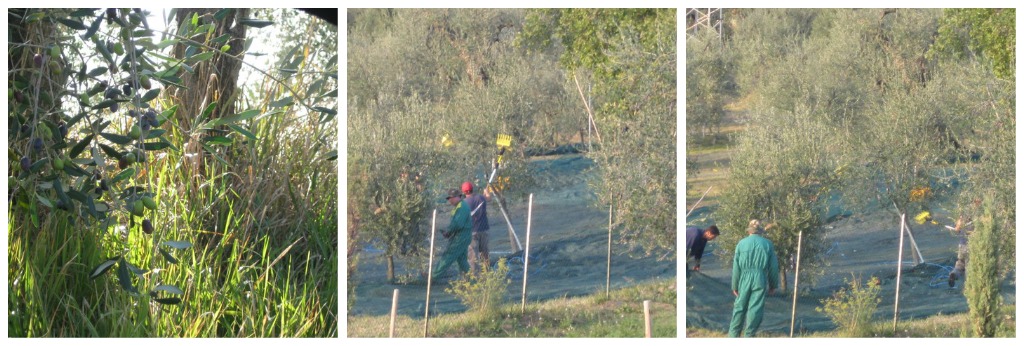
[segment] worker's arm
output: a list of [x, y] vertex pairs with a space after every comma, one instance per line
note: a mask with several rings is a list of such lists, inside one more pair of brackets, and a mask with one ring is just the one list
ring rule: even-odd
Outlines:
[[490, 191], [490, 186], [488, 185], [483, 189], [483, 193], [482, 194], [485, 200], [485, 201], [490, 202], [492, 199]]
[[732, 268], [732, 274], [731, 287], [735, 296], [738, 289], [739, 281], [741, 272], [739, 268], [739, 258], [742, 254], [740, 250], [739, 246], [737, 246], [734, 256]]
[[695, 260], [695, 265], [693, 270], [700, 271], [701, 259], [706, 245], [706, 241], [704, 242], [697, 242], [697, 244], [694, 244], [693, 248], [691, 251]]

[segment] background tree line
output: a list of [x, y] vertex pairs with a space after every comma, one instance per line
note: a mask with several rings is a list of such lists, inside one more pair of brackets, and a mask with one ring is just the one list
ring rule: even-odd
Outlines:
[[840, 208], [856, 212], [891, 211], [893, 228], [898, 228], [900, 214], [912, 215], [942, 205], [950, 215], [935, 215], [940, 222], [951, 225], [959, 218], [975, 220], [983, 215], [982, 201], [988, 208], [985, 226], [1001, 243], [998, 253], [1002, 275], [1011, 270], [1015, 261], [1015, 205], [1014, 150], [1015, 122], [1014, 9], [886, 9], [858, 10], [840, 9], [726, 10], [723, 37], [707, 32], [687, 36], [687, 118], [688, 144], [705, 145], [698, 138], [722, 123], [725, 105], [741, 97], [748, 101], [747, 115], [739, 118], [747, 127], [732, 138], [734, 149], [728, 183], [714, 217], [721, 228], [735, 231], [723, 233], [721, 249], [728, 254], [742, 235], [748, 220], [756, 218], [777, 222], [777, 228], [770, 233], [785, 268], [792, 264], [798, 231], [804, 233], [803, 265], [822, 263], [821, 226]]

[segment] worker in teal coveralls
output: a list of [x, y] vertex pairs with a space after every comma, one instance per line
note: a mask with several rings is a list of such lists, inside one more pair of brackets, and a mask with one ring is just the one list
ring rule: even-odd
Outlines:
[[779, 266], [772, 242], [761, 235], [763, 231], [758, 220], [752, 220], [747, 229], [749, 235], [738, 243], [735, 251], [732, 269], [732, 281], [731, 285], [733, 293], [736, 297], [729, 332], [729, 337], [739, 337], [742, 329], [744, 337], [754, 337], [762, 321], [763, 311], [766, 296], [772, 294], [779, 284]]
[[451, 221], [447, 231], [442, 231], [445, 238], [449, 239], [449, 243], [441, 259], [432, 276], [435, 281], [442, 276], [453, 262], [457, 262], [460, 271], [464, 273], [469, 271], [470, 267], [467, 257], [467, 251], [472, 239], [472, 222], [469, 207], [462, 200], [462, 194], [457, 188], [448, 190], [447, 200], [449, 204], [455, 206], [452, 215]]

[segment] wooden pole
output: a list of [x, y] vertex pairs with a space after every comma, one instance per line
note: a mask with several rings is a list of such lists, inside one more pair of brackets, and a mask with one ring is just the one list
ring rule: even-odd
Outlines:
[[906, 218], [906, 213], [900, 213], [900, 237], [897, 264], [896, 286], [895, 293], [894, 313], [893, 322], [893, 333], [895, 333], [897, 329], [897, 324], [899, 308], [898, 309], [901, 278], [904, 235], [904, 229]]
[[393, 294], [393, 301], [391, 311], [391, 315], [389, 335], [390, 339], [395, 337], [395, 329], [397, 309], [398, 305], [399, 293], [399, 289], [395, 288]]
[[507, 224], [510, 237], [510, 242], [513, 249], [513, 253], [521, 251], [523, 247], [519, 240], [518, 236], [516, 234], [507, 212], [501, 200], [502, 196], [495, 191], [496, 200], [498, 204], [499, 209], [502, 213]]
[[802, 236], [802, 230], [798, 234], [798, 243], [795, 272], [794, 277], [794, 287], [792, 307], [790, 335], [791, 339], [794, 335], [795, 325], [795, 318], [797, 299], [798, 292], [800, 256], [801, 256]]
[[691, 208], [686, 214], [684, 218], [689, 216], [695, 209], [700, 203], [713, 186], [709, 186], [709, 187], [698, 200]]
[[606, 279], [606, 297], [610, 297], [610, 269], [612, 249], [612, 205], [609, 205], [609, 215], [608, 238], [607, 260]]
[[[905, 230], [901, 229], [901, 232], [907, 231], [909, 238], [912, 251], [912, 257], [915, 266], [920, 264], [924, 262], [923, 256], [922, 256], [911, 229], [909, 224], [902, 222], [901, 224], [905, 225]], [[899, 214], [905, 217], [905, 212], [901, 210], [895, 202], [893, 202], [894, 207]]]
[[650, 300], [644, 300], [643, 304], [645, 321], [645, 338], [651, 338], [651, 325], [650, 304]]
[[428, 337], [429, 317], [430, 295], [432, 280], [432, 267], [434, 251], [434, 243], [436, 228], [436, 223], [437, 209], [434, 209], [433, 214], [431, 229], [430, 246], [428, 267], [427, 280], [426, 302], [425, 307], [425, 315], [424, 322], [423, 337]]
[[575, 73], [573, 73], [574, 81], [580, 96], [583, 102], [588, 113], [589, 126], [592, 125], [599, 141], [603, 143], [601, 139], [600, 133], [594, 120], [592, 111], [589, 104], [586, 99], [584, 95], [577, 79]]
[[910, 223], [905, 223], [906, 232], [910, 241], [911, 247], [913, 251], [913, 256], [912, 257], [915, 266], [924, 263], [924, 259], [916, 242]]
[[528, 215], [526, 237], [526, 244], [524, 256], [524, 265], [523, 280], [522, 295], [521, 312], [524, 313], [525, 311], [526, 297], [528, 277], [529, 252], [530, 242], [531, 225], [532, 217], [532, 204], [533, 194], [531, 193], [529, 197], [528, 208]]

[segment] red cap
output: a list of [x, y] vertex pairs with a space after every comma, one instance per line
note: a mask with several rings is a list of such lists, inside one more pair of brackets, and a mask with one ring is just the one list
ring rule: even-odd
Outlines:
[[467, 181], [462, 184], [461, 188], [464, 194], [465, 193], [471, 193], [473, 190], [473, 186], [471, 182]]

